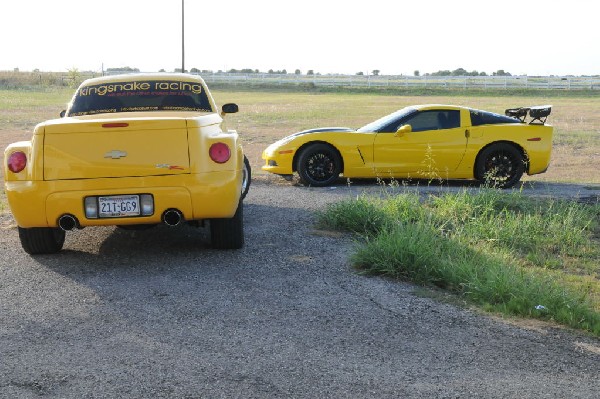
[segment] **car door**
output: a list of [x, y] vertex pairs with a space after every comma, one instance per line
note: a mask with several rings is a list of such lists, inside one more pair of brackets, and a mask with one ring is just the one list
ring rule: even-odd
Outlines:
[[461, 111], [449, 109], [419, 111], [410, 115], [399, 123], [395, 132], [379, 132], [375, 138], [374, 147], [374, 165], [380, 175], [391, 174], [397, 176], [426, 177], [445, 177], [446, 173], [456, 170], [465, 152], [467, 141], [467, 134], [465, 128], [461, 127]]

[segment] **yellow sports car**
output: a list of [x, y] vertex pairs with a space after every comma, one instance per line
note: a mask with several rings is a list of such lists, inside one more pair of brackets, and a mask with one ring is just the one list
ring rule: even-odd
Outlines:
[[237, 104], [224, 104], [220, 112], [203, 80], [196, 76], [180, 74], [140, 74], [96, 78], [82, 82], [61, 118], [36, 125], [31, 140], [10, 144], [5, 151], [4, 166], [5, 188], [10, 208], [17, 223], [20, 240], [25, 251], [31, 254], [58, 252], [65, 241], [65, 231], [88, 226], [116, 225], [128, 228], [140, 228], [161, 223], [172, 226], [185, 222], [198, 223], [209, 219], [213, 247], [221, 248], [239, 248], [244, 244], [242, 206], [242, 200], [250, 185], [250, 168], [244, 156], [237, 132], [226, 130], [223, 124], [224, 114], [238, 112]]
[[349, 178], [475, 179], [494, 186], [506, 188], [515, 185], [525, 173], [532, 175], [545, 172], [548, 167], [551, 153], [553, 128], [545, 123], [552, 106], [507, 109], [504, 115], [464, 107], [444, 105], [418, 105], [404, 108], [356, 130], [348, 128], [325, 128], [308, 130], [290, 135], [270, 145], [262, 154], [265, 163], [262, 170], [288, 177], [297, 172], [302, 183], [311, 186], [325, 186], [334, 183], [340, 175]]

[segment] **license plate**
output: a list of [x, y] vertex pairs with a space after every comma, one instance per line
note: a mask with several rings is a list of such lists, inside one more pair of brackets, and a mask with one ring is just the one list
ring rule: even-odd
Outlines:
[[116, 196], [110, 196], [98, 197], [99, 212], [98, 214], [100, 218], [122, 217], [139, 216], [140, 212], [139, 195], [118, 195]]

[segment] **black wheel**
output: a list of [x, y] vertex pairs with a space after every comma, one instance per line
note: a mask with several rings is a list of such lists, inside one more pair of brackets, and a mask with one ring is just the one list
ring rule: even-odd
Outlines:
[[18, 231], [21, 244], [25, 252], [33, 255], [38, 254], [47, 254], [59, 252], [62, 248], [65, 240], [65, 232], [59, 228], [24, 228], [18, 227]]
[[339, 155], [335, 149], [327, 144], [318, 143], [310, 145], [302, 151], [298, 158], [297, 169], [301, 182], [305, 185], [321, 187], [329, 185], [335, 182], [341, 172], [341, 160]]
[[243, 202], [240, 200], [238, 207], [233, 217], [228, 219], [211, 219], [210, 221], [211, 239], [213, 248], [220, 249], [238, 249], [243, 247], [244, 243], [243, 218]]
[[245, 198], [249, 190], [251, 182], [251, 169], [250, 164], [246, 156], [244, 154], [244, 164], [243, 173], [242, 188], [241, 199]]
[[525, 171], [525, 160], [522, 153], [512, 145], [505, 143], [498, 143], [485, 148], [479, 155], [476, 164], [475, 177], [482, 183], [492, 187], [505, 188], [509, 188], [515, 185], [520, 179]]

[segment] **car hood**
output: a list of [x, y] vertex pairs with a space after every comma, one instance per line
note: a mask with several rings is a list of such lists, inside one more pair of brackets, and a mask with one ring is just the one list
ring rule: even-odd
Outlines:
[[306, 130], [296, 133], [295, 133], [290, 136], [297, 136], [310, 133], [327, 132], [351, 132], [355, 130], [350, 128], [344, 127], [325, 127], [323, 128], [318, 128]]
[[307, 134], [317, 133], [332, 132], [354, 132], [355, 130], [350, 128], [344, 127], [326, 127], [322, 128], [318, 128], [306, 130], [289, 135], [279, 140], [279, 143], [285, 143], [289, 142], [295, 138]]

